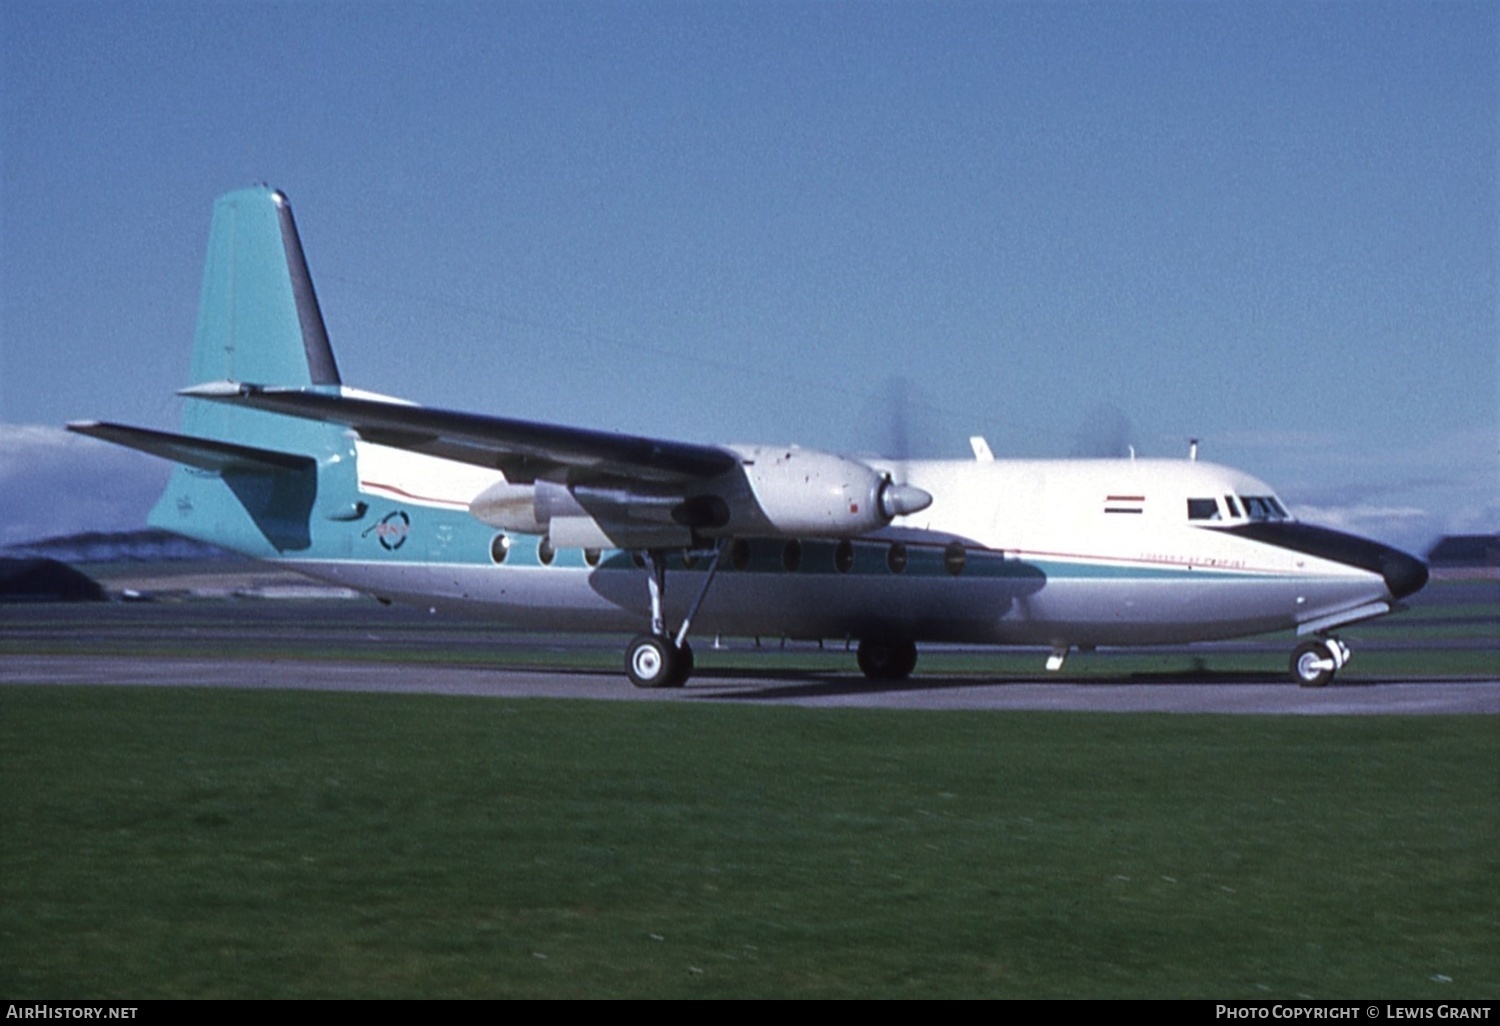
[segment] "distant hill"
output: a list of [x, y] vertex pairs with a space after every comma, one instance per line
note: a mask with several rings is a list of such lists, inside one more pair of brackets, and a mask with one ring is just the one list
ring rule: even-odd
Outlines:
[[[0, 549], [0, 602], [66, 601], [83, 598], [170, 599], [302, 598], [345, 599], [361, 597], [350, 589], [320, 584], [282, 567], [252, 559], [164, 531], [152, 529], [120, 532], [93, 532], [50, 538]], [[67, 564], [86, 567], [88, 575]]]
[[1500, 568], [1500, 534], [1484, 535], [1451, 535], [1443, 538], [1428, 552], [1427, 561], [1433, 568]]
[[104, 589], [95, 581], [82, 573], [54, 559], [38, 557], [16, 558], [0, 557], [0, 602], [102, 601], [105, 597]]
[[212, 545], [200, 542], [158, 529], [143, 529], [134, 531], [110, 532], [92, 532], [48, 538], [32, 542], [0, 548], [0, 556], [16, 558], [36, 558], [57, 560], [66, 563], [150, 562], [192, 560], [213, 560], [248, 561], [243, 557]]

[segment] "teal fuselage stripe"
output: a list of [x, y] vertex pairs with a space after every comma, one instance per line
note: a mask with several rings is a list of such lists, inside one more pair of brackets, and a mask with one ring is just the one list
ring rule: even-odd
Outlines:
[[[507, 540], [501, 565], [583, 570], [598, 568], [623, 569], [636, 565], [628, 551], [605, 549], [592, 564], [583, 549], [557, 549], [548, 563], [541, 561], [542, 539], [538, 536], [500, 532], [481, 523], [464, 511], [446, 510], [400, 503], [366, 492], [367, 512], [356, 521], [315, 520], [310, 526], [311, 543], [301, 551], [272, 554], [288, 561], [356, 561], [364, 563], [494, 565], [495, 538], [502, 536]], [[838, 559], [840, 540], [800, 539], [793, 570], [786, 565], [787, 540], [771, 538], [745, 539], [748, 550], [738, 562], [731, 547], [720, 560], [719, 573], [795, 574], [852, 577], [1007, 579], [1174, 580], [1212, 575], [1217, 579], [1265, 579], [1271, 575], [1210, 566], [1160, 565], [1055, 557], [1037, 558], [966, 546], [958, 574], [950, 571], [945, 544], [905, 541], [906, 565], [897, 573], [887, 561], [891, 543], [885, 540], [852, 540], [853, 563], [841, 570]], [[671, 553], [668, 557], [669, 571], [706, 571], [709, 555]]]

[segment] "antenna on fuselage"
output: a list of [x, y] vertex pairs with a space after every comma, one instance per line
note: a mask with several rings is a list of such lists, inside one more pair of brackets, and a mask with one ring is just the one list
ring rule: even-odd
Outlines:
[[1198, 457], [1199, 438], [1189, 438], [1189, 457], [1190, 461], [1197, 461]]

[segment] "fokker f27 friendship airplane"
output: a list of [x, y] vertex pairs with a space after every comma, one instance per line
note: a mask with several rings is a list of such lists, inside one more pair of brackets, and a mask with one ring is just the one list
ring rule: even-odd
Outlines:
[[150, 523], [390, 600], [474, 613], [520, 628], [641, 632], [626, 649], [630, 681], [641, 687], [681, 687], [693, 669], [689, 632], [856, 641], [859, 666], [871, 678], [900, 679], [912, 673], [920, 641], [1046, 646], [1055, 670], [1073, 648], [1189, 642], [1293, 629], [1306, 638], [1290, 657], [1293, 677], [1304, 685], [1325, 685], [1350, 656], [1331, 630], [1389, 612], [1428, 580], [1422, 562], [1382, 544], [1295, 521], [1267, 485], [1245, 473], [1195, 460], [996, 461], [980, 438], [972, 461], [889, 461], [858, 459], [791, 446], [691, 444], [423, 407], [343, 386], [286, 196], [261, 186], [222, 196], [215, 206], [181, 434], [100, 422], [70, 423], [69, 428], [178, 462]]

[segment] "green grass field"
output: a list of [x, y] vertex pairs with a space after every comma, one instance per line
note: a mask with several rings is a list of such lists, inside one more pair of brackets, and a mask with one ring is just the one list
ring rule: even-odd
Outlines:
[[1492, 717], [1261, 717], [912, 712], [187, 689], [0, 688], [0, 992], [13, 997], [336, 996], [763, 996], [1500, 997], [1500, 733]]

